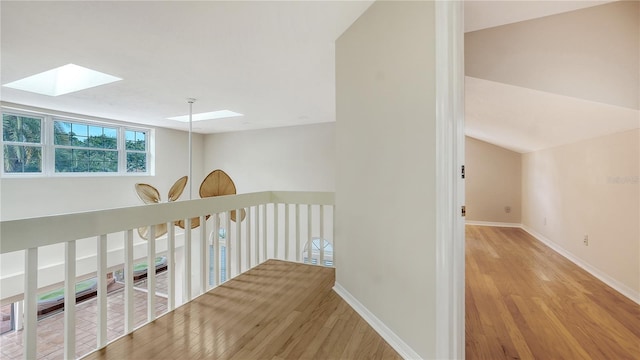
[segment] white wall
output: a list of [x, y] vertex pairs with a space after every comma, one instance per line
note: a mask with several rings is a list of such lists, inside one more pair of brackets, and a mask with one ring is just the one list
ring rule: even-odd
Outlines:
[[[466, 172], [465, 183], [466, 221], [478, 221], [512, 223], [519, 224], [521, 220], [521, 154], [497, 146], [471, 137], [465, 137], [465, 168]], [[510, 207], [510, 213], [505, 210], [506, 206]]]
[[636, 1], [613, 1], [606, 4], [486, 29], [465, 33], [465, 72], [467, 76], [593, 101], [633, 109], [640, 109], [640, 73], [637, 68], [640, 61], [640, 3]]
[[[535, 152], [524, 154], [522, 164], [522, 223], [528, 229], [546, 238], [554, 245], [604, 276], [620, 290], [640, 302], [640, 192], [639, 188], [640, 160], [640, 129], [629, 131]], [[585, 235], [589, 235], [589, 246], [584, 246], [583, 240]]]
[[337, 119], [336, 136], [337, 151], [336, 194], [336, 256], [337, 282], [424, 359], [435, 356], [435, 265], [435, 35], [434, 2], [392, 2], [380, 1], [373, 4], [336, 42]]
[[207, 135], [204, 142], [204, 165], [205, 173], [221, 168], [230, 175], [234, 182], [238, 193], [278, 190], [297, 191], [335, 191], [335, 123], [319, 124]]

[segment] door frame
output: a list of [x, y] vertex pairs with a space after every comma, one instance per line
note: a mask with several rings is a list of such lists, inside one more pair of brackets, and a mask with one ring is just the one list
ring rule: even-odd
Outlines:
[[436, 359], [465, 359], [465, 295], [464, 218], [461, 213], [465, 195], [464, 181], [461, 175], [464, 157], [464, 27], [463, 1], [435, 1], [436, 54], [436, 214]]

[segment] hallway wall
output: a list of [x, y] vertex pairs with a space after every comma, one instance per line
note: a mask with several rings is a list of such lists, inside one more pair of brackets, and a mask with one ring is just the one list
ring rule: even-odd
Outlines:
[[[521, 220], [521, 154], [497, 146], [468, 136], [465, 139], [465, 183], [466, 221], [473, 221], [498, 222], [504, 223], [519, 224]], [[509, 207], [509, 212], [504, 208]]]
[[[640, 130], [637, 129], [550, 149], [524, 154], [522, 164], [522, 222], [525, 228], [541, 236], [579, 261], [600, 273], [613, 285], [628, 296], [640, 302], [640, 188], [639, 180], [640, 169]], [[588, 247], [583, 244], [584, 236], [588, 236]]]

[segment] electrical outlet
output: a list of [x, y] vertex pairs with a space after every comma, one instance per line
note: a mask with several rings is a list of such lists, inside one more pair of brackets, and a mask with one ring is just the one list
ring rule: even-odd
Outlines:
[[583, 244], [586, 246], [590, 245], [589, 244], [589, 242], [588, 235], [585, 235], [583, 240]]

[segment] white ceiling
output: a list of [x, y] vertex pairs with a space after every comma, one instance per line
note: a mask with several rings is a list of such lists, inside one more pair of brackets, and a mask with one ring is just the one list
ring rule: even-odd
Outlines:
[[2, 87], [1, 97], [2, 101], [98, 117], [186, 130], [187, 124], [165, 119], [189, 113], [187, 98], [196, 98], [193, 108], [194, 113], [227, 109], [246, 115], [242, 117], [194, 123], [194, 131], [204, 133], [230, 131], [335, 121], [334, 41], [369, 7], [370, 1], [292, 2], [260, 1], [256, 2], [166, 1], [89, 1], [13, 2], [1, 1], [1, 84], [6, 83], [69, 63], [73, 63], [123, 78], [123, 81], [57, 97], [50, 97]]
[[[0, 80], [3, 84], [68, 63], [73, 63], [121, 77], [123, 81], [57, 97], [49, 97], [6, 88], [0, 88], [0, 100], [5, 102], [136, 123], [186, 130], [187, 124], [165, 118], [188, 114], [187, 98], [196, 98], [194, 113], [226, 109], [246, 114], [239, 118], [194, 123], [194, 131], [204, 133], [244, 130], [335, 121], [334, 41], [371, 5], [372, 1], [320, 1], [258, 2], [177, 1], [157, 2], [105, 1], [59, 2], [1, 1], [0, 5], [1, 25]], [[530, 121], [550, 115], [552, 119], [558, 118], [549, 109], [555, 107], [562, 112], [562, 100], [573, 102], [580, 100], [480, 79], [467, 78], [467, 134], [522, 153], [601, 134], [602, 126], [595, 126], [594, 131], [579, 131], [579, 136], [569, 136], [558, 131], [558, 136], [545, 135], [545, 125], [532, 132]], [[477, 30], [596, 5], [607, 1], [466, 1], [465, 6], [465, 30]], [[606, 108], [626, 119], [638, 114], [612, 108], [604, 104], [589, 104], [586, 108], [598, 112]], [[525, 104], [527, 111], [517, 108], [516, 104]], [[558, 127], [576, 126], [566, 123]]]
[[567, 96], [466, 76], [465, 84], [466, 88], [465, 133], [469, 136], [518, 152], [523, 153], [557, 146], [637, 128], [639, 124], [638, 110]]

